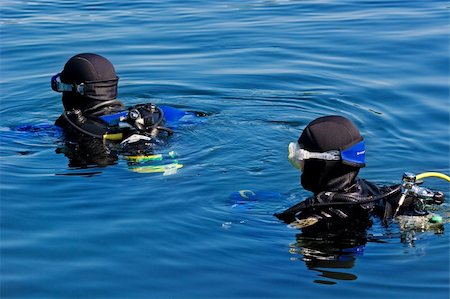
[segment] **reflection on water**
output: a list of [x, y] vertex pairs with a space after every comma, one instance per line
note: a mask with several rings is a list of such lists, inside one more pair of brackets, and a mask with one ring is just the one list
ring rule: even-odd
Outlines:
[[365, 246], [368, 240], [367, 231], [371, 225], [370, 221], [366, 223], [348, 223], [344, 225], [332, 224], [326, 229], [322, 226], [312, 226], [303, 228], [301, 233], [296, 235], [296, 242], [290, 245], [290, 253], [294, 255], [303, 255], [299, 259], [305, 262], [308, 269], [318, 271], [320, 276], [324, 278], [328, 278], [328, 280], [315, 280], [316, 283], [329, 284], [335, 284], [337, 280], [356, 280], [357, 276], [350, 270], [355, 266], [357, 257], [363, 255]]
[[417, 235], [422, 232], [430, 232], [436, 234], [444, 234], [444, 223], [448, 222], [448, 216], [443, 219], [439, 214], [431, 213], [425, 216], [398, 216], [395, 221], [399, 224], [400, 230], [400, 236], [401, 242], [410, 246], [414, 246], [417, 239]]
[[358, 258], [364, 254], [367, 242], [378, 243], [385, 243], [389, 240], [397, 240], [408, 247], [414, 247], [419, 235], [425, 233], [444, 234], [444, 223], [448, 222], [448, 218], [440, 222], [435, 222], [436, 217], [441, 217], [436, 214], [430, 213], [429, 215], [423, 216], [399, 216], [391, 223], [385, 234], [376, 237], [368, 232], [372, 225], [371, 221], [364, 223], [359, 222], [347, 223], [341, 225], [331, 224], [326, 228], [323, 226], [311, 226], [303, 228], [300, 234], [297, 233], [295, 243], [290, 244], [290, 253], [293, 255], [292, 260], [299, 260], [303, 261], [309, 270], [317, 271], [322, 279], [318, 279], [314, 280], [315, 283], [324, 284], [335, 284], [339, 281], [346, 281], [357, 280], [357, 276], [353, 270], [356, 264]]

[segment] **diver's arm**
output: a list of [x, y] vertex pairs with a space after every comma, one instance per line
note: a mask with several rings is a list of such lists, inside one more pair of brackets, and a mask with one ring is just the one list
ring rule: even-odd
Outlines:
[[296, 215], [309, 206], [313, 198], [310, 197], [305, 200], [300, 202], [280, 213], [276, 213], [275, 216], [279, 219], [287, 223], [291, 223], [296, 220]]

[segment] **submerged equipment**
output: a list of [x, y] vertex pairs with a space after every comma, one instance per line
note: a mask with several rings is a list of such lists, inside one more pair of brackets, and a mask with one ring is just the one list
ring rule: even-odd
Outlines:
[[[171, 175], [177, 173], [177, 170], [184, 166], [178, 162], [176, 153], [174, 151], [170, 151], [169, 153], [165, 155], [161, 154], [145, 155], [129, 156], [125, 156], [125, 158], [128, 162], [129, 169], [134, 172], [143, 173], [154, 173], [161, 172], [165, 175]], [[170, 162], [166, 164], [166, 160], [170, 160]]]

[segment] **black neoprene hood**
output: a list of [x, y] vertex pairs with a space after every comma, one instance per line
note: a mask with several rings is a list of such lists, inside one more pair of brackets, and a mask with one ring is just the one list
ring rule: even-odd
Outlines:
[[97, 54], [89, 53], [83, 53], [71, 57], [66, 63], [63, 70], [60, 75], [61, 82], [69, 84], [84, 84], [84, 94], [69, 91], [63, 92], [62, 102], [66, 110], [79, 109], [83, 111], [90, 108], [107, 101], [111, 101], [117, 98], [118, 90], [118, 78], [114, 67], [110, 61], [104, 57]]
[[351, 121], [341, 116], [335, 115], [320, 117], [309, 123], [302, 133], [298, 141], [300, 147], [309, 151], [322, 152], [333, 150], [343, 150], [363, 140], [363, 137], [361, 136], [359, 131]]
[[110, 61], [104, 57], [97, 54], [89, 53], [82, 53], [74, 56], [67, 61], [61, 74], [61, 81], [65, 83], [76, 83], [78, 84], [86, 82], [99, 82], [103, 81], [116, 80], [117, 78], [116, 72], [114, 67]]
[[[306, 126], [298, 140], [300, 147], [312, 152], [324, 152], [332, 150], [341, 150], [346, 149], [363, 140], [356, 126], [349, 120], [341, 116], [332, 115], [317, 118]], [[359, 171], [360, 167], [364, 167], [364, 165], [357, 166], [347, 165], [339, 161], [329, 161], [317, 159], [310, 159], [305, 161], [304, 167], [301, 178], [301, 183], [304, 188], [315, 193], [326, 191], [339, 191], [344, 190], [353, 184], [356, 177]]]

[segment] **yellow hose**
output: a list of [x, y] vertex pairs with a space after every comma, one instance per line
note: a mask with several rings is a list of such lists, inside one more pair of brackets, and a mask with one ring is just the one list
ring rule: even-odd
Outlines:
[[446, 181], [450, 182], [450, 176], [448, 176], [442, 173], [436, 172], [425, 172], [420, 174], [419, 173], [416, 177], [416, 180], [420, 180], [424, 178], [431, 177], [437, 177], [446, 180]]

